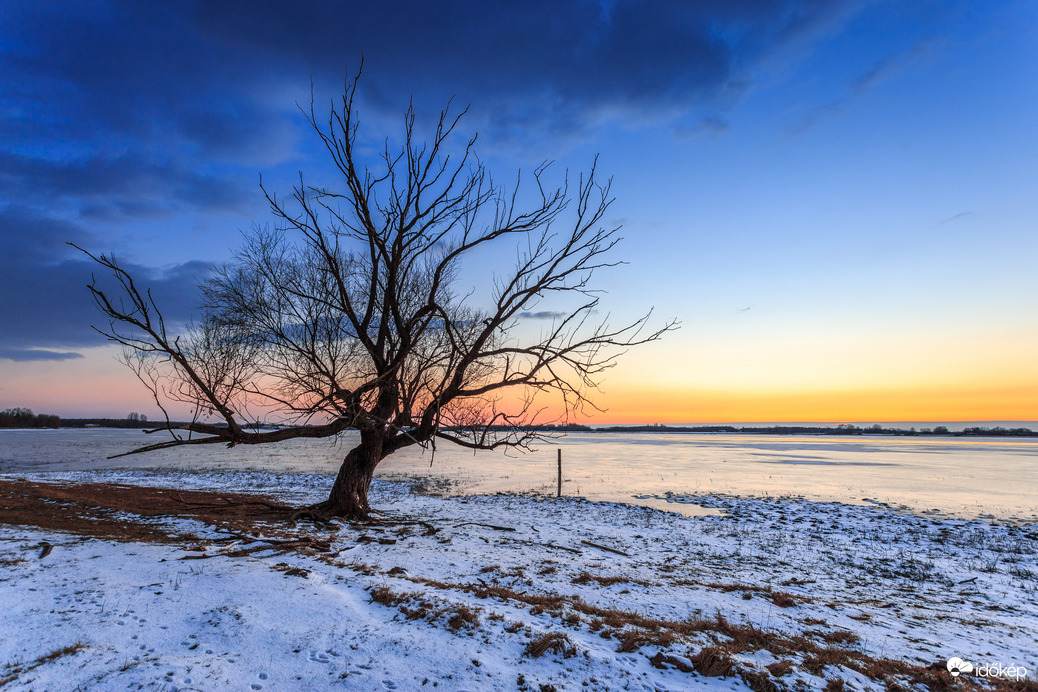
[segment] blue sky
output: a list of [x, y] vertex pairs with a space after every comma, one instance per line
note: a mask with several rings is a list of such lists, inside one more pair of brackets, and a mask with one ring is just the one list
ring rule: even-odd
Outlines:
[[117, 254], [150, 286], [171, 319], [186, 319], [195, 300], [194, 279], [230, 255], [241, 229], [270, 220], [257, 182], [286, 194], [300, 170], [311, 180], [334, 185], [334, 179], [296, 106], [309, 103], [312, 79], [319, 113], [364, 56], [360, 111], [363, 142], [373, 149], [400, 132], [402, 111], [413, 95], [420, 119], [431, 119], [448, 100], [471, 107], [462, 129], [480, 134], [478, 152], [501, 181], [551, 159], [557, 171], [585, 169], [598, 153], [600, 173], [614, 176], [612, 222], [623, 223], [625, 266], [599, 277], [618, 321], [655, 305], [656, 315], [681, 319], [684, 327], [665, 341], [629, 355], [605, 383], [606, 420], [1037, 419], [1038, 415], [1036, 224], [1038, 220], [1038, 8], [1033, 2], [529, 2], [495, 7], [488, 3], [153, 3], [85, 2], [72, 5], [13, 1], [0, 18], [0, 289], [0, 407], [23, 405], [58, 414], [121, 414], [148, 408], [146, 392], [111, 362], [112, 351], [89, 326], [98, 320], [85, 289], [92, 268], [64, 243]]

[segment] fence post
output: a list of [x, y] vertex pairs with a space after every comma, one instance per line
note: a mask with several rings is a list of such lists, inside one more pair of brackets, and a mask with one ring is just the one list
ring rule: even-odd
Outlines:
[[557, 497], [561, 498], [562, 488], [562, 455], [561, 448], [557, 448], [557, 464], [558, 468], [557, 483]]

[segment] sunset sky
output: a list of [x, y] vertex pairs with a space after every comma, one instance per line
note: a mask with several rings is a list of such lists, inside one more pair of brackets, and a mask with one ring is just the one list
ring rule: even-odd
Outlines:
[[505, 5], [481, 2], [49, 2], [8, 0], [0, 17], [0, 404], [68, 416], [157, 414], [149, 395], [90, 326], [99, 320], [85, 288], [92, 266], [64, 243], [117, 254], [152, 291], [170, 321], [185, 321], [197, 299], [194, 280], [231, 255], [244, 229], [271, 221], [258, 184], [285, 195], [303, 170], [309, 180], [333, 186], [330, 168], [295, 104], [309, 104], [311, 79], [320, 112], [365, 57], [359, 104], [362, 144], [370, 151], [398, 132], [410, 96], [425, 123], [449, 100], [471, 107], [461, 130], [479, 133], [478, 153], [501, 183], [550, 159], [558, 172], [585, 170], [599, 154], [599, 172], [614, 179], [609, 222], [624, 225], [618, 256], [629, 263], [597, 276], [605, 307], [617, 323], [653, 308], [659, 323], [676, 317], [683, 327], [659, 343], [631, 351], [607, 377], [597, 401], [608, 410], [591, 422], [1038, 420], [1038, 4], [1033, 2], [777, 1], [728, 2], [536, 0]]

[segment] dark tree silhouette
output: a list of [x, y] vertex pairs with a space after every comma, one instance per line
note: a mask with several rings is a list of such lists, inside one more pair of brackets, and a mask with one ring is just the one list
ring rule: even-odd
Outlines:
[[[452, 155], [447, 144], [462, 116], [443, 110], [430, 141], [418, 142], [413, 105], [405, 114], [402, 146], [395, 150], [387, 143], [373, 170], [357, 154], [356, 78], [348, 79], [340, 102], [332, 105], [326, 125], [318, 121], [312, 102], [304, 113], [341, 173], [341, 186], [334, 190], [299, 184], [288, 203], [263, 188], [278, 223], [273, 230], [253, 229], [232, 261], [201, 282], [202, 314], [199, 322], [181, 334], [172, 334], [154, 301], [110, 255], [89, 255], [117, 279], [116, 291], [88, 286], [109, 325], [98, 331], [125, 347], [126, 360], [161, 405], [187, 402], [197, 412], [191, 424], [166, 424], [174, 439], [127, 452], [136, 453], [182, 445], [272, 443], [295, 438], [321, 438], [357, 429], [361, 441], [344, 458], [327, 501], [309, 509], [324, 516], [367, 517], [369, 485], [378, 462], [401, 448], [444, 440], [475, 449], [525, 446], [542, 433], [532, 426], [541, 423], [566, 423], [571, 414], [594, 406], [588, 396], [626, 347], [655, 340], [676, 324], [646, 329], [648, 316], [616, 329], [595, 321], [601, 296], [588, 284], [594, 271], [620, 263], [608, 256], [619, 240], [618, 228], [602, 226], [611, 199], [609, 183], [598, 183], [594, 166], [572, 185], [566, 179], [556, 188], [546, 184], [547, 165], [537, 168], [523, 204], [518, 177], [511, 193], [495, 183], [473, 152], [474, 136]], [[485, 265], [488, 247], [516, 258], [509, 272], [495, 276], [484, 301], [477, 301], [458, 284], [462, 261]], [[569, 309], [548, 320], [520, 325], [538, 305], [550, 296], [572, 296]], [[556, 395], [555, 416], [545, 422], [544, 395]], [[289, 424], [274, 430], [256, 430], [259, 419]]]

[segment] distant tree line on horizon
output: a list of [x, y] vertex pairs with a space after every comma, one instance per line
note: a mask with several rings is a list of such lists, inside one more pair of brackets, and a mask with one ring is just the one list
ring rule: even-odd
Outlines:
[[55, 428], [61, 426], [61, 418], [55, 415], [43, 414], [35, 414], [31, 409], [16, 407], [0, 411], [0, 427], [5, 428]]
[[0, 411], [0, 428], [72, 428], [95, 427], [122, 428], [136, 428], [159, 427], [154, 423], [149, 423], [147, 416], [133, 411], [125, 418], [118, 419], [108, 418], [64, 418], [51, 414], [36, 414], [29, 408], [16, 407]]
[[[877, 424], [866, 427], [844, 424], [833, 426], [800, 426], [790, 425], [768, 426], [734, 426], [728, 425], [672, 426], [661, 424], [607, 426], [594, 428], [585, 424], [568, 423], [530, 426], [531, 431], [549, 433], [584, 432], [595, 433], [701, 433], [849, 435], [928, 436], [980, 436], [1017, 437], [1038, 436], [1038, 432], [1024, 427], [1017, 428], [972, 426], [960, 431], [952, 431], [943, 425], [919, 429], [886, 428]], [[167, 423], [149, 422], [146, 415], [132, 412], [125, 418], [64, 418], [49, 414], [35, 414], [29, 408], [10, 408], [0, 412], [0, 428], [75, 428], [98, 427], [130, 429], [165, 428]], [[250, 428], [274, 427], [280, 426], [255, 423]], [[171, 421], [172, 428], [182, 424]]]

